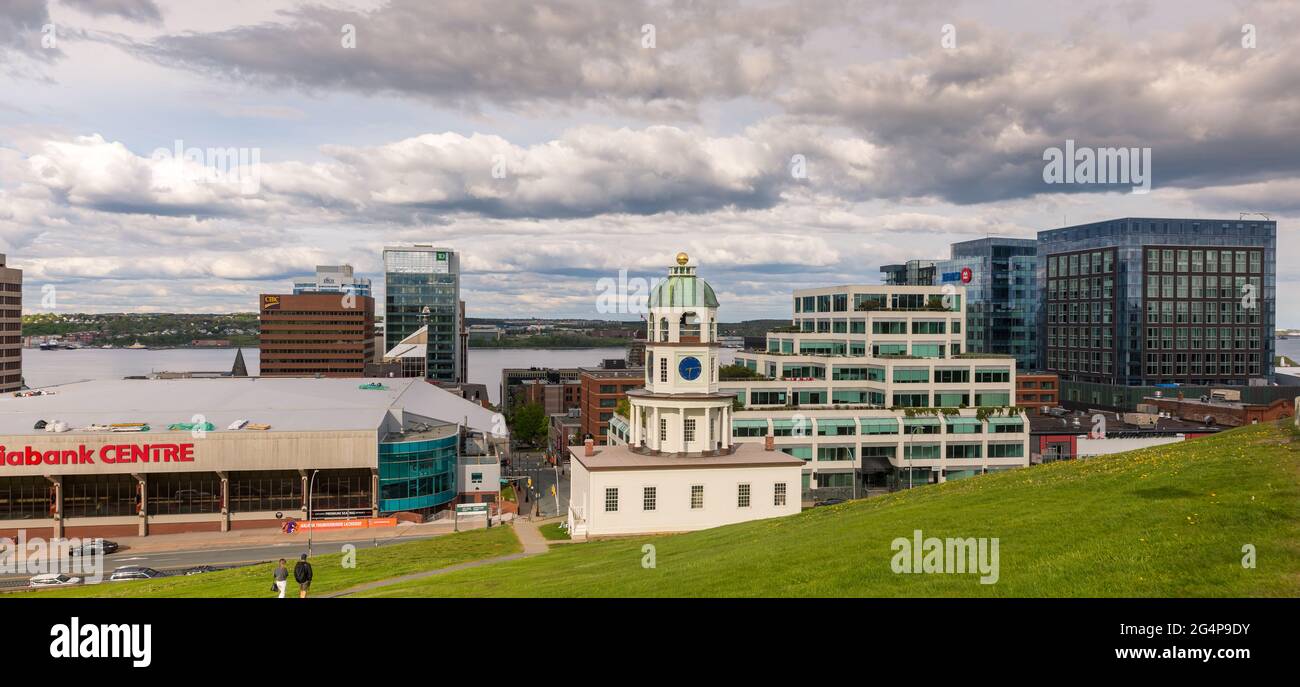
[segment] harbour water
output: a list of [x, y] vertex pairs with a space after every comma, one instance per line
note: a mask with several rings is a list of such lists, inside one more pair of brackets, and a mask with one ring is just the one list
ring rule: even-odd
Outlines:
[[[163, 371], [228, 371], [233, 365], [235, 349], [162, 349], [158, 350], [90, 349], [47, 351], [23, 349], [23, 374], [28, 385], [33, 388], [97, 379], [114, 379]], [[469, 360], [469, 382], [486, 384], [492, 403], [498, 403], [501, 369], [517, 367], [560, 367], [593, 366], [608, 358], [623, 358], [626, 352], [622, 347], [583, 349], [471, 349]], [[1276, 353], [1300, 360], [1300, 337], [1276, 340]], [[258, 374], [259, 355], [257, 348], [244, 348], [244, 358], [250, 374]], [[730, 356], [723, 356], [725, 364]]]
[[[236, 353], [235, 349], [88, 349], [43, 351], [36, 349], [23, 349], [23, 375], [29, 387], [35, 388], [96, 379], [115, 379], [164, 371], [227, 371], [231, 369]], [[559, 367], [596, 366], [604, 359], [625, 357], [625, 348], [610, 347], [583, 349], [517, 349], [495, 348], [469, 349], [469, 382], [486, 384], [491, 401], [497, 404], [502, 369], [513, 367]], [[256, 348], [243, 348], [244, 359], [250, 374], [258, 374], [259, 353]]]

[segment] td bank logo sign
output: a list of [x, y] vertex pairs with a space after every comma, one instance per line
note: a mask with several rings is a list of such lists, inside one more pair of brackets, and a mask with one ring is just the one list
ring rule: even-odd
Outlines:
[[56, 624], [51, 627], [50, 656], [56, 658], [88, 658], [131, 659], [133, 667], [148, 667], [151, 663], [151, 624], [81, 624], [78, 617], [71, 617], [69, 624]]
[[952, 538], [942, 539], [935, 537], [923, 538], [922, 530], [914, 530], [912, 539], [900, 537], [893, 540], [890, 547], [895, 553], [891, 560], [891, 570], [897, 574], [980, 574], [980, 584], [996, 584], [1000, 575], [998, 538]]

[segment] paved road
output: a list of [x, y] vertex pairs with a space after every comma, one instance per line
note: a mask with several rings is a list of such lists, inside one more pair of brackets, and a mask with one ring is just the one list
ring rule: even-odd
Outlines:
[[[307, 550], [307, 542], [305, 535], [287, 535], [284, 543], [225, 549], [204, 549], [181, 551], [135, 553], [125, 550], [104, 557], [105, 576], [109, 575], [114, 568], [130, 565], [139, 565], [166, 571], [201, 565], [229, 565], [240, 563], [271, 561], [283, 557], [291, 563]], [[339, 552], [344, 544], [353, 544], [359, 549], [372, 547], [376, 543], [371, 539], [351, 539], [347, 540], [325, 541], [317, 540], [313, 542], [312, 551], [313, 555]], [[0, 588], [26, 584], [31, 575], [10, 575], [0, 575]], [[421, 535], [377, 540], [379, 546], [425, 539], [437, 535]]]
[[556, 470], [539, 453], [527, 452], [516, 452], [511, 458], [511, 465], [505, 473], [506, 477], [520, 478], [517, 483], [523, 485], [527, 484], [527, 479], [532, 478], [532, 493], [528, 494], [525, 502], [525, 494], [519, 493], [521, 509], [525, 507], [531, 515], [535, 498], [541, 507], [541, 517], [550, 517], [568, 513], [569, 476], [567, 468], [562, 466], [558, 485], [559, 507], [557, 512], [555, 497], [551, 495], [551, 485], [556, 483]]

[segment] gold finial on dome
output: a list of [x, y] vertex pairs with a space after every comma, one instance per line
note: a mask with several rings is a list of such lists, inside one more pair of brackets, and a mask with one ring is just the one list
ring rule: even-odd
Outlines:
[[679, 252], [676, 256], [676, 260], [678, 265], [685, 266], [689, 260], [689, 256], [684, 252]]

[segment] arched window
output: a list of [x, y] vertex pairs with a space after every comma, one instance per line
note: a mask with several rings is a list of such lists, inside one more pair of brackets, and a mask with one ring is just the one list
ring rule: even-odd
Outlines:
[[659, 326], [660, 342], [668, 342], [669, 332], [668, 322], [667, 318], [661, 318]]
[[679, 341], [687, 343], [699, 342], [701, 334], [701, 319], [695, 312], [688, 312], [682, 314], [679, 326]]

